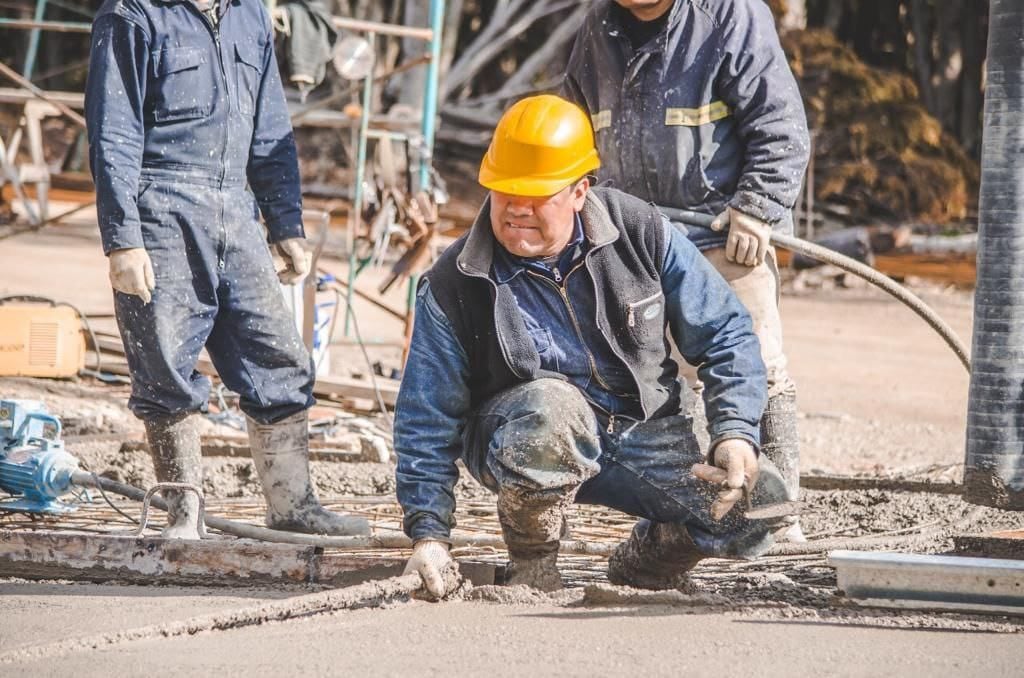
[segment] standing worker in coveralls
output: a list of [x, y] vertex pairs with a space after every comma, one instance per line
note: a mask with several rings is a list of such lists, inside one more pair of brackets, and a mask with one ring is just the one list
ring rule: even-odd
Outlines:
[[[497, 495], [497, 512], [510, 559], [506, 582], [552, 591], [562, 586], [556, 562], [568, 507], [574, 502], [606, 505], [641, 518], [608, 562], [608, 578], [614, 583], [654, 589], [676, 587], [703, 557], [755, 557], [769, 547], [774, 524], [748, 518], [738, 503], [748, 489], [754, 504], [772, 504], [786, 498], [783, 480], [770, 461], [758, 457], [759, 420], [765, 404], [765, 370], [749, 316], [731, 289], [693, 245], [650, 204], [612, 188], [590, 188], [589, 174], [601, 165], [587, 114], [559, 96], [543, 95], [518, 101], [501, 118], [479, 172], [479, 181], [490, 193], [469, 233], [450, 246], [427, 273], [419, 289], [410, 351], [396, 407], [397, 494], [404, 511], [404, 529], [416, 544], [406, 570], [420, 573], [430, 594], [444, 596], [451, 581], [442, 575], [452, 561], [449, 550], [460, 458], [471, 475]], [[706, 459], [695, 437], [687, 401], [695, 396], [677, 380], [678, 368], [665, 335], [670, 331], [684, 357], [699, 365], [712, 445]]]
[[[314, 366], [285, 305], [279, 282], [293, 283], [309, 272], [310, 260], [304, 247], [300, 183], [294, 139], [274, 54], [271, 24], [261, 0], [215, 0], [207, 6], [189, 0], [107, 0], [94, 19], [86, 105], [91, 160], [103, 248], [108, 257], [117, 318], [132, 377], [131, 411], [144, 421], [158, 480], [202, 485], [200, 442], [195, 413], [205, 410], [211, 383], [194, 368], [205, 346], [225, 385], [239, 395], [247, 420], [252, 456], [268, 506], [266, 525], [277, 529], [338, 535], [368, 534], [366, 520], [328, 512], [318, 502], [308, 474], [308, 409], [313, 403]], [[165, 537], [197, 538], [198, 497], [188, 492], [168, 492], [169, 516]], [[278, 275], [259, 218], [260, 212], [286, 268]]]
[[[658, 206], [690, 239], [729, 283], [751, 315], [767, 370], [768, 402], [761, 421], [761, 450], [783, 472], [792, 501], [799, 498], [799, 459], [795, 386], [787, 370], [778, 305], [779, 286], [775, 252], [768, 240], [773, 229], [792, 234], [792, 213], [809, 157], [808, 131], [801, 95], [778, 40], [773, 17], [765, 0], [599, 0], [585, 19], [570, 58], [563, 92], [591, 114], [602, 165], [598, 179]], [[680, 210], [702, 213], [715, 218], [710, 228], [687, 222]], [[798, 521], [794, 516], [785, 535], [792, 541], [805, 541]]]

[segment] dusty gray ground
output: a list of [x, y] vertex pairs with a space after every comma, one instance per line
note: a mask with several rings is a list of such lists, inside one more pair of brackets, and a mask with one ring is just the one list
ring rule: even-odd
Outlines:
[[[728, 604], [693, 607], [684, 599], [671, 606], [590, 593], [592, 605], [582, 605], [580, 590], [558, 603], [506, 591], [513, 601], [534, 600], [534, 605], [469, 601], [437, 605], [416, 602], [187, 638], [147, 641], [30, 664], [0, 668], [0, 675], [137, 675], [188, 671], [220, 675], [481, 675], [604, 675], [628, 671], [642, 675], [712, 674], [719, 671], [743, 675], [1020, 675], [1021, 626], [1007, 619], [927, 614], [902, 615], [849, 609], [835, 595], [833, 576], [820, 557], [736, 566], [717, 561], [700, 565], [692, 589], [699, 596], [720, 596]], [[946, 346], [907, 310], [875, 292], [811, 290], [782, 299], [791, 368], [798, 385], [805, 470], [957, 480], [962, 459], [967, 377]], [[228, 591], [0, 582], [0, 653], [19, 646], [249, 604], [255, 598], [286, 595], [279, 591]], [[104, 262], [90, 227], [64, 227], [5, 241], [0, 254], [0, 294], [35, 293], [69, 300], [92, 312], [110, 311]], [[971, 510], [954, 496], [863, 491], [859, 492], [806, 492], [805, 527], [810, 534], [843, 536], [898, 531], [962, 517]], [[137, 438], [141, 429], [123, 408], [125, 389], [49, 382], [0, 381], [0, 397], [40, 397], [65, 419], [72, 435], [116, 433]], [[391, 465], [314, 463], [314, 476], [324, 495], [391, 493], [394, 480]], [[72, 447], [93, 469], [132, 483], [149, 484], [152, 472], [144, 452], [121, 453], [119, 442], [80, 442]], [[247, 459], [206, 459], [207, 491], [217, 497], [253, 496], [258, 489]], [[926, 289], [921, 294], [968, 340], [971, 312], [969, 294]], [[358, 307], [365, 337], [373, 341], [394, 339], [398, 324], [371, 309]], [[361, 355], [350, 347], [339, 347], [332, 356], [337, 373], [366, 372]], [[1022, 526], [1019, 515], [984, 510], [972, 528]], [[371, 358], [394, 362], [396, 349], [371, 347]], [[60, 247], [60, 277], [37, 262], [51, 258]], [[482, 497], [481, 488], [464, 483], [459, 497]], [[593, 566], [581, 567], [583, 580], [601, 580]], [[947, 542], [937, 538], [926, 549], [942, 549]]]

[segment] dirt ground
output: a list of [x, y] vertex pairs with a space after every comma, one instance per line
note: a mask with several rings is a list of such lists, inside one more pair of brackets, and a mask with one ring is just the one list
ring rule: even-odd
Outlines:
[[[301, 673], [320, 675], [520, 675], [524, 673], [595, 676], [629, 671], [652, 675], [725, 671], [755, 676], [830, 675], [1020, 675], [1021, 619], [950, 614], [904, 614], [856, 609], [836, 595], [834, 574], [821, 557], [770, 560], [739, 566], [714, 560], [694, 575], [694, 591], [718, 602], [633, 597], [604, 589], [599, 566], [583, 567], [582, 585], [560, 599], [524, 595], [496, 605], [494, 595], [438, 605], [418, 601], [182, 638], [148, 640], [8, 667], [13, 675], [95, 674], [134, 675], [172, 670], [222, 675]], [[790, 368], [798, 385], [804, 472], [956, 481], [960, 478], [968, 382], [966, 372], [936, 335], [904, 307], [871, 289], [838, 289], [790, 284], [782, 303]], [[124, 629], [295, 594], [287, 589], [191, 589], [0, 580], [0, 653], [75, 635]], [[112, 330], [111, 306], [105, 263], [92, 228], [85, 217], [81, 223], [5, 240], [0, 248], [0, 294], [39, 294], [74, 303]], [[146, 453], [121, 451], [122, 440], [141, 440], [141, 428], [125, 408], [126, 386], [16, 379], [0, 381], [0, 397], [40, 398], [65, 420], [70, 447], [92, 470], [141, 486], [154, 481]], [[970, 516], [967, 531], [1024, 526], [1024, 515], [985, 510], [976, 515], [955, 495], [860, 490], [858, 492], [806, 491], [805, 530], [813, 537], [900, 532]], [[392, 494], [393, 464], [313, 462], [314, 477], [323, 496]], [[258, 497], [258, 486], [248, 459], [215, 457], [204, 460], [207, 493], [214, 498]], [[355, 306], [371, 359], [397, 367], [398, 349], [380, 343], [395, 341], [401, 324], [366, 303]], [[914, 288], [969, 342], [972, 311], [970, 293], [925, 285]], [[331, 356], [335, 373], [365, 375], [368, 369], [357, 347], [336, 345]], [[458, 489], [460, 499], [486, 499], [486, 491], [466, 481]], [[948, 547], [947, 532], [919, 547], [932, 552]], [[400, 308], [406, 292], [396, 288], [387, 301]], [[327, 262], [332, 271], [343, 272], [340, 262]]]

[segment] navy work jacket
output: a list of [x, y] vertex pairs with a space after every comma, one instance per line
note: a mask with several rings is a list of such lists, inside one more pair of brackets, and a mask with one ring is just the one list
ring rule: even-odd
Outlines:
[[[658, 205], [716, 215], [729, 206], [768, 223], [782, 233], [792, 232], [792, 210], [799, 193], [809, 156], [808, 128], [801, 95], [780, 44], [771, 12], [763, 0], [675, 0], [663, 31], [635, 50], [617, 18], [616, 8], [611, 0], [598, 0], [583, 22], [569, 61], [562, 93], [582, 106], [591, 115], [601, 162], [598, 178], [614, 187]], [[728, 234], [687, 224], [690, 239], [700, 250], [723, 246]]]
[[222, 0], [220, 18], [216, 26], [189, 0], [107, 0], [93, 22], [89, 77], [85, 97], [91, 164], [97, 192], [97, 206], [104, 251], [144, 246], [136, 200], [147, 169], [179, 181], [225, 188], [249, 184], [264, 217], [271, 242], [302, 236], [300, 183], [294, 138], [274, 53], [270, 18], [261, 0]]

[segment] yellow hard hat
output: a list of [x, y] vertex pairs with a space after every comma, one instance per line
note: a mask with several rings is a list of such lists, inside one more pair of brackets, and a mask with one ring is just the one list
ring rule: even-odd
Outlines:
[[600, 163], [589, 118], [581, 108], [566, 100], [554, 95], [540, 95], [522, 99], [505, 112], [498, 124], [489, 147], [480, 167], [478, 181], [485, 188], [513, 195], [539, 197], [552, 195], [599, 167]]

